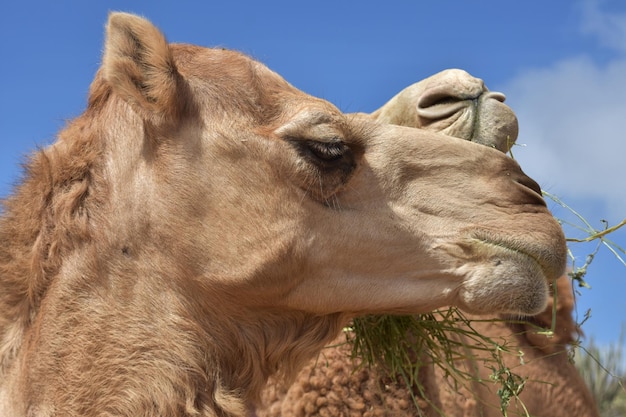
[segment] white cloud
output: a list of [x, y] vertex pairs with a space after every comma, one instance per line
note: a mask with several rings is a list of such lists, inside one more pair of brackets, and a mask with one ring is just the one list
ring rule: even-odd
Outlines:
[[582, 19], [581, 30], [584, 34], [596, 36], [602, 45], [626, 53], [626, 14], [614, 13], [609, 13], [601, 11], [599, 7], [602, 2], [598, 0], [586, 0], [581, 3]]
[[[501, 88], [509, 98], [508, 102], [518, 115], [520, 123], [520, 136], [517, 143], [527, 144], [525, 148], [514, 148], [514, 153], [527, 173], [537, 179], [544, 188], [563, 197], [601, 200], [607, 207], [607, 216], [616, 222], [626, 217], [626, 57], [618, 52], [612, 61], [599, 65], [587, 56], [580, 56], [557, 62], [549, 67], [524, 72]], [[607, 43], [621, 41], [622, 51], [626, 53], [626, 15], [609, 15], [598, 10], [595, 2], [587, 1], [585, 5], [584, 27], [596, 34]]]

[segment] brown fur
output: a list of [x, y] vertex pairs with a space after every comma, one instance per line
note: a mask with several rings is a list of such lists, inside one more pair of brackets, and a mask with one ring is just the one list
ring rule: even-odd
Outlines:
[[56, 143], [34, 155], [27, 164], [23, 182], [5, 202], [0, 227], [0, 415], [44, 417], [61, 416], [244, 416], [270, 376], [295, 372], [337, 334], [349, 318], [357, 314], [382, 312], [417, 313], [451, 303], [470, 311], [528, 313], [544, 308], [548, 280], [562, 273], [565, 260], [564, 236], [545, 206], [537, 186], [511, 159], [492, 149], [419, 130], [389, 126], [342, 114], [328, 102], [305, 95], [262, 65], [238, 53], [169, 43], [148, 21], [131, 15], [111, 14], [102, 66], [92, 85], [87, 110], [61, 133]]
[[[466, 360], [456, 362], [453, 367], [472, 376], [473, 381], [457, 382], [439, 367], [425, 365], [420, 369], [419, 378], [421, 389], [407, 387], [400, 376], [392, 379], [383, 368], [375, 367], [371, 369], [349, 359], [351, 347], [342, 336], [303, 369], [293, 384], [287, 387], [275, 381], [269, 384], [264, 393], [265, 405], [257, 410], [259, 417], [349, 416], [354, 417], [397, 416], [502, 417], [499, 398], [496, 392], [503, 385], [490, 380], [496, 364], [491, 356], [493, 352], [470, 348], [475, 342], [459, 333], [449, 336], [467, 344], [467, 349], [459, 354], [467, 356]], [[572, 318], [573, 298], [569, 277], [558, 279], [557, 303], [554, 336], [547, 336], [539, 333], [540, 328], [551, 329], [553, 310], [551, 301], [545, 311], [527, 321], [520, 319], [501, 319], [497, 321], [485, 321], [486, 317], [474, 316], [471, 325], [476, 332], [502, 346], [509, 352], [501, 355], [504, 364], [527, 381], [518, 401], [512, 400], [508, 410], [508, 416], [525, 416], [524, 406], [531, 416], [569, 417], [598, 417], [599, 413], [592, 395], [569, 358], [568, 345], [578, 338], [579, 330]], [[428, 363], [428, 354], [421, 359]]]

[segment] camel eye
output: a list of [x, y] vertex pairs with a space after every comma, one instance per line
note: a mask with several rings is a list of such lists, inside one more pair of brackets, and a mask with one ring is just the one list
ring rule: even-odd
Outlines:
[[357, 155], [352, 147], [335, 137], [329, 140], [318, 140], [307, 138], [285, 138], [298, 154], [300, 158], [294, 159], [295, 167], [301, 188], [321, 203], [326, 204], [329, 198], [338, 192], [341, 187], [346, 184], [357, 165]]
[[338, 140], [336, 140], [329, 142], [323, 142], [312, 140], [305, 140], [304, 144], [309, 152], [315, 157], [324, 162], [330, 162], [342, 159], [348, 150], [347, 146]]
[[337, 168], [345, 162], [353, 160], [351, 148], [347, 146], [344, 142], [337, 138], [332, 139], [329, 141], [323, 141], [311, 139], [293, 138], [286, 139], [293, 145], [301, 156], [323, 169], [332, 169]]

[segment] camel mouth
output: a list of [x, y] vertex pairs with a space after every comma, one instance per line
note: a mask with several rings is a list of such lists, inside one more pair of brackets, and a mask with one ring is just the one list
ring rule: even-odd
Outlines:
[[491, 237], [479, 236], [472, 237], [480, 244], [490, 246], [501, 251], [504, 254], [514, 254], [533, 261], [541, 270], [546, 281], [549, 281], [557, 278], [563, 274], [565, 268], [564, 266], [565, 262], [558, 259], [553, 253], [553, 248], [539, 244], [539, 243], [506, 238], [495, 239]]
[[460, 308], [468, 312], [479, 314], [496, 311], [500, 313], [523, 315], [523, 316], [536, 314], [544, 309], [549, 296], [548, 285], [551, 281], [561, 276], [565, 268], [565, 255], [548, 241], [534, 242], [529, 238], [521, 239], [499, 236], [491, 231], [474, 231], [459, 247], [464, 254], [456, 253], [457, 258], [465, 259], [466, 263], [457, 270], [465, 277], [459, 293]]
[[501, 314], [512, 314], [520, 316], [531, 316], [544, 310], [547, 304], [549, 296], [549, 280], [543, 268], [535, 258], [525, 253], [500, 244], [482, 241], [477, 241], [473, 244], [486, 255], [482, 262], [475, 264], [468, 269], [462, 268], [466, 277], [459, 291], [460, 309], [475, 314], [481, 314], [497, 312]]

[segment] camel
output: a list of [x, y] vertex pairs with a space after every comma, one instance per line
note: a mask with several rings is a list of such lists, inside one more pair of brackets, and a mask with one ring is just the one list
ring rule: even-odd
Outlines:
[[518, 135], [518, 125], [516, 116], [504, 102], [506, 98], [502, 93], [489, 91], [482, 79], [477, 78], [460, 69], [448, 69], [413, 84], [400, 92], [379, 109], [367, 116], [379, 122], [428, 130], [471, 141], [495, 148], [506, 153], [511, 149]]
[[[350, 416], [434, 416], [496, 417], [502, 415], [497, 389], [502, 386], [489, 380], [496, 362], [490, 356], [498, 351], [484, 351], [484, 340], [476, 341], [454, 332], [448, 336], [468, 345], [457, 355], [469, 357], [452, 365], [472, 377], [474, 381], [456, 381], [441, 368], [432, 365], [426, 352], [414, 352], [424, 363], [420, 370], [421, 392], [418, 386], [408, 388], [399, 376], [394, 380], [382, 364], [372, 369], [351, 358], [351, 345], [343, 334], [326, 348], [301, 371], [292, 385], [286, 386], [279, 381], [273, 381], [264, 389], [264, 403], [257, 411], [259, 417]], [[459, 327], [466, 329], [465, 320], [469, 318], [473, 330], [487, 339], [503, 346], [512, 353], [502, 355], [503, 364], [526, 380], [519, 401], [512, 401], [507, 415], [523, 415], [560, 417], [579, 416], [595, 417], [599, 415], [593, 396], [570, 360], [568, 346], [580, 336], [580, 330], [572, 318], [574, 302], [570, 278], [563, 276], [556, 281], [558, 290], [544, 311], [531, 317], [466, 315]], [[443, 71], [406, 88], [369, 116], [383, 122], [442, 132], [455, 137], [496, 147], [505, 153], [517, 138], [518, 129], [516, 116], [504, 103], [505, 97], [502, 93], [490, 92], [481, 80], [459, 69]], [[554, 298], [557, 302], [554, 335], [540, 334], [541, 329], [551, 329]]]
[[[506, 410], [508, 416], [599, 417], [599, 411], [591, 393], [571, 361], [568, 346], [580, 336], [580, 330], [572, 318], [573, 302], [571, 280], [566, 276], [557, 279], [555, 328], [553, 336], [538, 332], [552, 326], [553, 307], [552, 298], [544, 311], [538, 315], [523, 319], [509, 316], [478, 316], [466, 315], [458, 324], [459, 328], [469, 330], [465, 320], [469, 320], [471, 330], [481, 335], [483, 343], [490, 341], [494, 343], [487, 351], [488, 344], [483, 345], [461, 332], [451, 332], [449, 337], [466, 346], [458, 345], [456, 355], [462, 358], [449, 365], [459, 372], [466, 373], [470, 379], [464, 381], [447, 374], [444, 368], [434, 364], [424, 352], [415, 352], [416, 358], [422, 361], [417, 384], [409, 387], [402, 376], [391, 377], [383, 364], [369, 367], [351, 358], [351, 346], [344, 333], [300, 371], [294, 383], [288, 386], [275, 381], [267, 385], [263, 395], [264, 404], [257, 409], [258, 417], [350, 416], [355, 417], [395, 416], [434, 417], [499, 417], [503, 415], [500, 398], [497, 392], [503, 385], [502, 381], [492, 381], [494, 375], [504, 379], [508, 376], [492, 356], [498, 353], [503, 364], [517, 376], [510, 380], [524, 386], [517, 399], [512, 397]], [[505, 353], [498, 352], [494, 344], [499, 344]]]
[[567, 256], [562, 230], [547, 208], [537, 184], [523, 173], [518, 164], [497, 149], [425, 130], [380, 123], [366, 117], [342, 114], [334, 105], [301, 92], [265, 66], [238, 52], [167, 42], [164, 35], [146, 19], [121, 12], [109, 15], [102, 64], [91, 85], [86, 110], [63, 129], [54, 143], [31, 156], [22, 181], [4, 203], [0, 231], [0, 415], [20, 417], [81, 416], [246, 416], [258, 403], [263, 387], [270, 376], [290, 377], [335, 337], [352, 317], [371, 313], [416, 314], [451, 304], [472, 313], [535, 314], [545, 309], [549, 282], [562, 274]]

